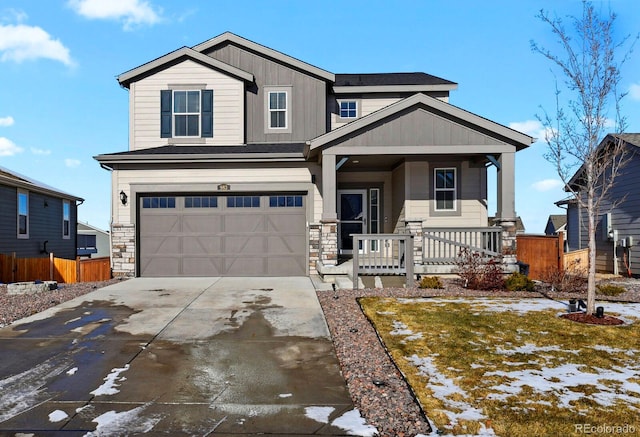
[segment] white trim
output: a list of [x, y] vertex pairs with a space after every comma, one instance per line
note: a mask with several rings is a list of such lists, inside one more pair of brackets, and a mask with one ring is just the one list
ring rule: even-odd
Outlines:
[[[17, 226], [16, 230], [17, 238], [20, 239], [29, 239], [30, 224], [29, 221], [29, 210], [30, 204], [29, 197], [29, 191], [17, 188], [16, 197], [16, 204], [17, 208], [16, 210], [17, 214], [16, 219]], [[20, 219], [21, 215], [24, 215], [26, 218], [26, 233], [21, 235], [20, 230]], [[22, 214], [20, 212], [20, 199], [21, 195], [24, 195], [26, 200], [26, 214]]]

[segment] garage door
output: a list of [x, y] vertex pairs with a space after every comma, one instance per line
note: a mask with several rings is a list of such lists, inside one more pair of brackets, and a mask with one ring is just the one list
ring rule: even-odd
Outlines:
[[185, 276], [292, 276], [307, 275], [306, 196], [300, 194], [244, 195], [208, 195], [179, 196], [165, 195], [142, 196], [139, 200], [139, 237], [140, 247], [139, 268], [140, 276], [150, 277]]

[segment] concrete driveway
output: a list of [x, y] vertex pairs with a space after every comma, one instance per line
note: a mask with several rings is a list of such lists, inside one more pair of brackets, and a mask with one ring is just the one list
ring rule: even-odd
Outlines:
[[0, 432], [35, 433], [39, 435], [117, 435], [143, 433], [181, 435], [233, 434], [320, 435], [372, 434], [351, 403], [311, 280], [305, 277], [291, 278], [135, 278], [106, 287], [0, 329]]

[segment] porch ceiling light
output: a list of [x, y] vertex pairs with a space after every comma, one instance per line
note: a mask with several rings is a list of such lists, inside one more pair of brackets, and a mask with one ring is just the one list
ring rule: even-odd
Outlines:
[[122, 204], [122, 205], [126, 205], [128, 197], [124, 191], [121, 191], [120, 194], [120, 200]]

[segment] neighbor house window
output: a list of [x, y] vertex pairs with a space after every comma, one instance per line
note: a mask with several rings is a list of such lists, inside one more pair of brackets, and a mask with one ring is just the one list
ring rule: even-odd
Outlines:
[[340, 101], [340, 118], [357, 118], [357, 101]]
[[29, 193], [26, 191], [18, 190], [17, 197], [17, 230], [18, 228], [17, 237], [20, 238], [29, 238]]
[[70, 202], [67, 200], [63, 200], [63, 213], [62, 224], [63, 238], [65, 239], [69, 239], [70, 237]]
[[434, 185], [435, 191], [434, 195], [435, 199], [435, 211], [454, 211], [456, 208], [456, 168], [435, 168], [435, 180]]
[[292, 114], [291, 101], [291, 87], [265, 87], [265, 133], [291, 133], [291, 118]]
[[213, 90], [198, 89], [194, 85], [193, 89], [175, 89], [161, 90], [160, 101], [161, 112], [160, 125], [160, 137], [165, 138], [184, 138], [213, 137]]

